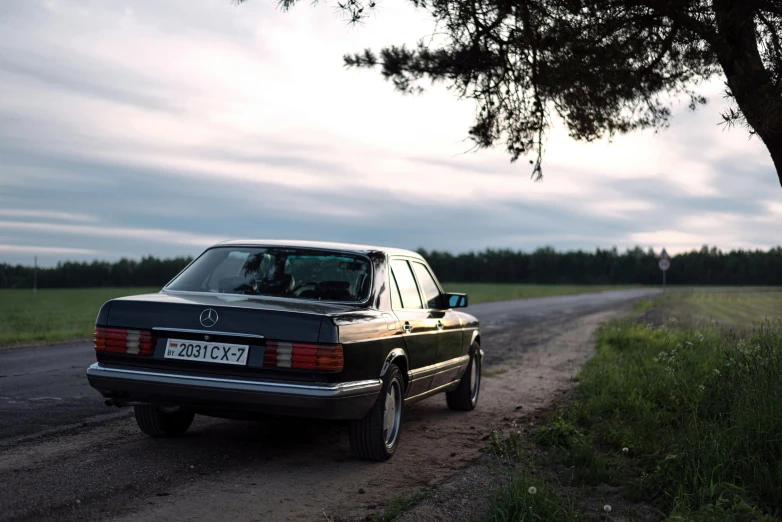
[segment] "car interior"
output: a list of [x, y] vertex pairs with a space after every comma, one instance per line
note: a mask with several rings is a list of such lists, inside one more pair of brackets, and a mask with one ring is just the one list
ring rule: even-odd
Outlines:
[[[358, 301], [368, 294], [371, 279], [364, 263], [353, 261], [340, 263], [336, 258], [319, 261], [317, 256], [287, 256], [280, 252], [273, 255], [263, 253], [249, 256], [230, 271], [236, 274], [217, 278], [217, 291], [223, 293], [234, 293], [331, 301]], [[316, 280], [317, 276], [342, 276], [346, 279]], [[225, 273], [225, 269], [220, 270], [216, 269], [215, 273]]]

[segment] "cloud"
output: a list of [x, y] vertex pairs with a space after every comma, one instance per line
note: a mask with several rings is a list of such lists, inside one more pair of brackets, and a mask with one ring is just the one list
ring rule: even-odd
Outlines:
[[78, 213], [30, 209], [4, 209], [0, 208], [0, 217], [23, 218], [46, 219], [53, 219], [66, 221], [89, 222], [93, 222], [98, 219], [94, 216]]
[[101, 254], [99, 250], [95, 250], [76, 248], [68, 248], [34, 245], [20, 245], [4, 244], [0, 243], [0, 252], [18, 254], [28, 254], [28, 256], [39, 255], [81, 255], [92, 256]]
[[0, 228], [10, 231], [40, 232], [81, 236], [90, 238], [103, 237], [140, 239], [148, 242], [184, 245], [208, 246], [220, 241], [220, 237], [213, 237], [173, 230], [111, 227], [99, 226], [73, 225], [56, 223], [0, 221]]
[[109, 81], [91, 71], [80, 70], [72, 65], [64, 67], [62, 63], [37, 55], [35, 61], [22, 62], [12, 58], [0, 57], [0, 75], [21, 77], [22, 81], [27, 80], [31, 85], [39, 86], [43, 85], [73, 95], [141, 107], [149, 110], [160, 111], [174, 111], [175, 107], [169, 104], [166, 100], [144, 92], [144, 86], [135, 82], [131, 84], [119, 81], [117, 70], [112, 75], [115, 81]]
[[672, 252], [714, 243], [723, 248], [776, 245], [780, 210], [774, 199], [779, 190], [768, 155], [759, 141], [716, 128], [718, 106], [691, 113], [678, 108], [671, 129], [659, 134], [641, 132], [592, 143], [573, 142], [560, 124], [549, 135], [542, 183], [530, 182], [526, 160], [511, 164], [502, 149], [464, 154], [471, 146], [464, 138], [474, 115], [470, 101], [457, 101], [444, 86], [431, 86], [423, 96], [401, 96], [375, 71], [343, 70], [341, 58], [345, 52], [415, 41], [432, 30], [430, 22], [407, 4], [388, 5], [364, 27], [348, 28], [328, 6], [303, 6], [283, 14], [265, 2], [250, 2], [237, 8], [224, 0], [140, 0], [127, 7], [98, 0], [37, 2], [10, 0], [0, 24], [0, 204], [2, 242], [19, 248], [0, 250], [0, 261], [27, 262], [30, 252], [41, 252], [43, 263], [69, 258], [193, 255], [212, 242], [235, 237], [314, 239], [466, 251], [490, 247], [532, 249], [545, 244], [560, 248], [667, 246]]

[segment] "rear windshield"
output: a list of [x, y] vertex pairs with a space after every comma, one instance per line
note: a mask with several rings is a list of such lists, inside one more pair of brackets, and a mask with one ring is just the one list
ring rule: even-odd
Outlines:
[[371, 276], [369, 259], [361, 256], [345, 253], [273, 247], [217, 247], [206, 251], [168, 286], [166, 290], [281, 297], [309, 300], [356, 302], [364, 301], [368, 297]]

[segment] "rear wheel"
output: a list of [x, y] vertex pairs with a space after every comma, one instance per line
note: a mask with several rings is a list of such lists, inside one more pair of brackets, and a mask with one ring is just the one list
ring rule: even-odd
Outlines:
[[470, 411], [474, 409], [477, 403], [480, 390], [481, 372], [481, 361], [479, 345], [473, 344], [471, 351], [470, 361], [467, 368], [458, 385], [455, 389], [446, 393], [446, 399], [448, 407], [453, 410]]
[[191, 412], [179, 410], [167, 412], [155, 405], [136, 405], [134, 408], [135, 417], [138, 425], [142, 432], [153, 437], [174, 437], [183, 435], [189, 428], [193, 421], [195, 413]]
[[351, 449], [357, 457], [364, 460], [385, 461], [392, 457], [398, 445], [401, 429], [404, 398], [404, 384], [401, 373], [398, 367], [390, 364], [380, 395], [372, 408], [363, 419], [351, 421], [349, 432]]

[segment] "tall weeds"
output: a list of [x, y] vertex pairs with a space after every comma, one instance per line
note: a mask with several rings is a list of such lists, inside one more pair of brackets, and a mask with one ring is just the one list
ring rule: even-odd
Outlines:
[[[700, 330], [680, 328], [674, 323], [659, 328], [624, 322], [614, 322], [601, 328], [598, 354], [588, 362], [579, 377], [578, 400], [564, 412], [551, 420], [536, 436], [538, 441], [564, 452], [566, 461], [583, 466], [578, 476], [601, 479], [632, 476], [635, 493], [655, 502], [671, 519], [704, 520], [762, 520], [782, 514], [782, 330], [779, 324], [765, 324], [744, 337], [710, 328]], [[613, 463], [623, 458], [630, 473], [606, 472], [606, 462]], [[582, 458], [591, 452], [607, 458]]]

